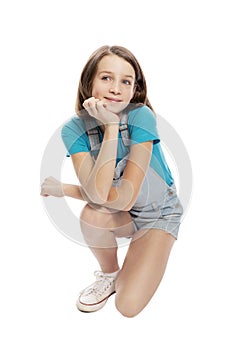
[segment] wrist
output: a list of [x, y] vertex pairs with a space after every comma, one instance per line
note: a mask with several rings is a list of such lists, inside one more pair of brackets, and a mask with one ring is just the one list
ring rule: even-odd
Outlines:
[[62, 188], [64, 196], [70, 197], [81, 200], [87, 201], [87, 196], [86, 196], [84, 191], [83, 191], [81, 186], [77, 185], [63, 183], [62, 186]]
[[114, 136], [118, 135], [119, 129], [119, 122], [113, 122], [115, 123], [106, 124], [105, 126], [105, 130], [104, 135], [108, 137]]
[[65, 183], [62, 183], [61, 187], [62, 185], [62, 191], [64, 196], [67, 196], [68, 191], [68, 187], [69, 185]]

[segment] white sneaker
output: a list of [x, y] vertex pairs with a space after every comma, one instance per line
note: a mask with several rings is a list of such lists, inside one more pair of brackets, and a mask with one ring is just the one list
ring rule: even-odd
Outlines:
[[115, 278], [110, 276], [107, 274], [97, 270], [94, 274], [96, 277], [96, 281], [81, 292], [77, 301], [76, 305], [79, 310], [85, 312], [92, 312], [96, 311], [100, 309], [104, 306], [108, 299], [115, 291]]

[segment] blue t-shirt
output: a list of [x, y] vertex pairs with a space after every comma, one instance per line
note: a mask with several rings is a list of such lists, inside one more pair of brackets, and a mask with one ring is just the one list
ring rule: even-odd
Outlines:
[[[153, 140], [153, 150], [150, 165], [163, 180], [170, 186], [174, 183], [169, 167], [166, 162], [160, 143], [159, 135], [157, 130], [156, 117], [150, 108], [146, 106], [140, 106], [128, 112], [128, 128], [130, 139], [130, 145], [129, 147], [135, 144]], [[91, 148], [85, 125], [84, 120], [76, 115], [63, 126], [61, 134], [64, 143], [69, 154], [74, 154], [80, 152], [90, 152]], [[124, 144], [121, 137], [121, 132], [119, 132], [118, 139], [118, 144], [116, 164], [128, 154], [129, 150]], [[99, 137], [101, 142], [103, 138], [100, 128], [98, 126]]]

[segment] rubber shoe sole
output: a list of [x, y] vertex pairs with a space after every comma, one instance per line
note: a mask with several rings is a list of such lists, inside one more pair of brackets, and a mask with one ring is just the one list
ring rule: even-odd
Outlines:
[[88, 313], [94, 312], [100, 310], [106, 303], [109, 297], [115, 293], [115, 291], [101, 301], [97, 303], [92, 304], [88, 304], [82, 303], [80, 300], [80, 296], [78, 299], [76, 305], [79, 311], [83, 312]]

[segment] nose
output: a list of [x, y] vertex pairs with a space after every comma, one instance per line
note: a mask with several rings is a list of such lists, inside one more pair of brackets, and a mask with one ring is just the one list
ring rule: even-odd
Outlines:
[[114, 80], [111, 85], [110, 88], [110, 92], [115, 94], [119, 94], [121, 93], [120, 88], [120, 82], [116, 80]]

